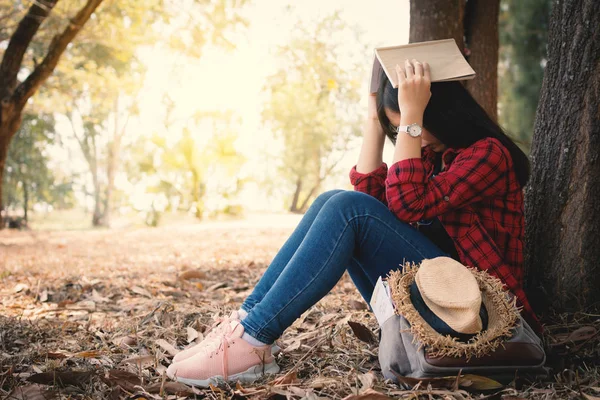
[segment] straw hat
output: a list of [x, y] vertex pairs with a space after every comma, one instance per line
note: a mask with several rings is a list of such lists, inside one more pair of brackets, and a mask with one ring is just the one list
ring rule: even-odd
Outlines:
[[497, 348], [506, 338], [510, 337], [519, 317], [519, 311], [516, 306], [516, 300], [504, 287], [501, 281], [483, 271], [467, 267], [449, 257], [422, 260], [420, 266], [406, 264], [403, 271], [391, 271], [387, 279], [395, 306], [395, 312], [403, 317], [409, 322], [414, 339], [426, 347], [429, 355], [435, 357], [447, 356], [456, 357], [478, 357], [488, 354]]

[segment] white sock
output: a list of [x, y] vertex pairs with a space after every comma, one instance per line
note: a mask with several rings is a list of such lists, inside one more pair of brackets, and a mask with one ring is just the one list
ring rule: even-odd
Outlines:
[[247, 333], [244, 333], [242, 337], [242, 339], [246, 341], [251, 344], [251, 345], [256, 347], [265, 346], [268, 344], [261, 342], [255, 338], [251, 336]]
[[246, 318], [248, 314], [246, 311], [241, 308], [237, 311], [240, 318], [240, 320], [242, 320]]

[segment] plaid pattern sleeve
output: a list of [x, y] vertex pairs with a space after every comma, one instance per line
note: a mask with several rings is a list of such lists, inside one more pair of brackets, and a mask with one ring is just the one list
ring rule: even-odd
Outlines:
[[382, 165], [376, 169], [368, 173], [359, 173], [356, 169], [356, 165], [352, 168], [349, 174], [350, 182], [354, 186], [354, 190], [371, 195], [386, 205], [388, 205], [386, 198], [385, 182], [388, 171], [387, 163], [382, 163]]
[[510, 157], [506, 154], [507, 150], [496, 139], [488, 138], [479, 141], [459, 153], [447, 170], [429, 179], [423, 160], [418, 158], [402, 160], [392, 165], [388, 172], [386, 182], [386, 194], [389, 209], [401, 220], [407, 222], [413, 222], [423, 219], [429, 219], [488, 197], [492, 197], [507, 189], [507, 177], [510, 166]]

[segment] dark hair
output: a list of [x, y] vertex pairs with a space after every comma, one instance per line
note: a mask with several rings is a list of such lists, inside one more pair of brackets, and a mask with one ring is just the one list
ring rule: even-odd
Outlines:
[[[520, 185], [524, 187], [529, 177], [529, 160], [523, 151], [507, 136], [503, 130], [486, 112], [476, 101], [462, 84], [457, 81], [450, 82], [435, 82], [431, 84], [431, 98], [424, 112], [423, 127], [449, 148], [465, 148], [482, 139], [489, 137], [497, 139], [504, 145], [511, 155], [516, 175]], [[380, 84], [377, 94], [377, 106], [378, 118], [386, 135], [395, 145], [397, 133], [391, 129], [389, 120], [385, 112], [385, 108], [399, 113], [398, 90], [393, 88], [385, 73], [382, 73]]]

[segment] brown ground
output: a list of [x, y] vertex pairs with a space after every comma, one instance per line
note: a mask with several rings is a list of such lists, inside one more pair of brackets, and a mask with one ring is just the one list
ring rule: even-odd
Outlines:
[[433, 382], [431, 387], [421, 384], [411, 390], [382, 381], [377, 362], [377, 345], [359, 340], [369, 338], [369, 332], [353, 332], [347, 321], [359, 322], [375, 333], [377, 325], [347, 275], [334, 290], [293, 325], [279, 341], [284, 350], [277, 358], [282, 370], [279, 376], [266, 378], [251, 385], [213, 388], [201, 391], [170, 382], [163, 376], [174, 352], [200, 339], [215, 317], [238, 307], [296, 224], [297, 217], [284, 216], [273, 223], [263, 219], [258, 222], [223, 222], [160, 228], [87, 231], [27, 232], [0, 232], [0, 398], [26, 399], [67, 398], [120, 399], [230, 398], [357, 399], [419, 398], [467, 399], [574, 398], [598, 399], [600, 395], [598, 364], [600, 323], [597, 315], [584, 315], [575, 319], [566, 317], [558, 324], [549, 327], [547, 341], [553, 348], [551, 363], [559, 368], [553, 370], [549, 382], [529, 384], [517, 381], [512, 385], [483, 394], [445, 388], [446, 382]]

